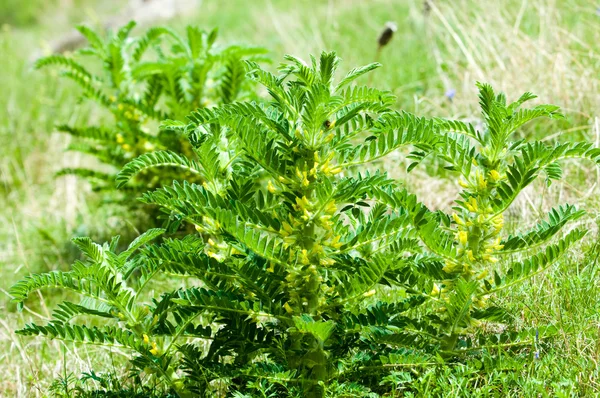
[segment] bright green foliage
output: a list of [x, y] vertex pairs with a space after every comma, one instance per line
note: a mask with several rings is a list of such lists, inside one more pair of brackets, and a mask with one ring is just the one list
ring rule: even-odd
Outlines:
[[[112, 114], [115, 123], [96, 126], [79, 126], [59, 125], [58, 130], [76, 137], [69, 149], [92, 155], [109, 167], [103, 171], [78, 168], [63, 169], [58, 175], [74, 174], [89, 180], [97, 190], [115, 190], [115, 174], [124, 164], [141, 155], [155, 151], [167, 151], [176, 157], [180, 154], [193, 158], [193, 150], [185, 135], [172, 130], [163, 130], [157, 135], [152, 133], [160, 121], [167, 119], [181, 119], [195, 109], [229, 103], [237, 99], [254, 98], [249, 82], [245, 77], [243, 59], [262, 60], [266, 51], [262, 48], [236, 45], [216, 46], [217, 29], [207, 32], [188, 25], [183, 36], [167, 27], [153, 27], [141, 36], [130, 37], [135, 24], [131, 22], [115, 32], [109, 32], [106, 38], [84, 25], [77, 28], [87, 39], [90, 45], [76, 52], [77, 56], [53, 55], [38, 60], [35, 67], [59, 66], [62, 76], [69, 78], [81, 87], [84, 97], [93, 100]], [[175, 179], [187, 178], [192, 181], [202, 181], [188, 168], [184, 168], [185, 174], [175, 168], [179, 163], [161, 162], [165, 157], [154, 153], [146, 160], [154, 165], [169, 166], [159, 172], [141, 174], [127, 187], [130, 192], [123, 199], [133, 206], [137, 192], [171, 183]], [[94, 62], [87, 62], [87, 58], [92, 58]]]
[[[556, 208], [532, 230], [506, 236], [502, 216], [520, 192], [543, 173], [549, 181], [560, 178], [559, 159], [582, 156], [598, 163], [600, 151], [583, 142], [548, 146], [542, 143], [510, 142], [515, 129], [539, 116], [558, 117], [557, 108], [549, 105], [520, 109], [531, 93], [510, 106], [487, 85], [480, 85], [480, 99], [487, 126], [484, 132], [462, 122], [423, 118], [389, 109], [395, 98], [388, 92], [349, 84], [378, 64], [354, 69], [336, 84], [334, 75], [340, 59], [333, 53], [323, 53], [309, 64], [289, 55], [276, 76], [247, 61], [248, 76], [265, 86], [271, 98], [270, 103], [238, 102], [193, 111], [186, 122], [164, 121], [163, 129], [187, 133], [196, 156], [192, 159], [172, 152], [157, 152], [139, 157], [124, 167], [117, 179], [123, 185], [140, 171], [157, 165], [174, 164], [202, 177], [202, 185], [183, 181], [144, 194], [143, 202], [161, 207], [201, 232], [151, 245], [147, 241], [163, 231], [151, 230], [125, 252], [117, 254], [111, 246], [101, 247], [84, 238], [75, 240], [88, 259], [75, 264], [70, 272], [32, 275], [13, 287], [11, 294], [21, 303], [31, 291], [51, 285], [74, 290], [86, 298], [79, 304], [62, 304], [49, 326], [28, 325], [20, 334], [40, 334], [72, 341], [128, 347], [135, 353], [132, 362], [139, 371], [156, 377], [181, 396], [377, 396], [390, 393], [402, 370], [419, 370], [480, 355], [533, 346], [556, 330], [552, 325], [516, 331], [504, 310], [487, 302], [489, 296], [544, 271], [585, 234], [576, 228], [558, 238], [563, 225], [584, 215], [569, 204]], [[426, 156], [437, 156], [461, 176], [462, 191], [452, 215], [430, 210], [383, 172], [368, 170], [371, 163], [404, 146], [410, 148], [411, 170]], [[145, 306], [140, 301], [140, 291], [159, 273], [186, 277], [186, 287], [164, 293]], [[104, 328], [81, 327], [70, 321], [78, 313], [108, 318]]]

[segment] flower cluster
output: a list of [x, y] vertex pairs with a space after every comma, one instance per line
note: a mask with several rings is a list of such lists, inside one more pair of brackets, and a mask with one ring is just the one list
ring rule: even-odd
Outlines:
[[466, 180], [460, 179], [459, 183], [465, 190], [463, 194], [464, 200], [458, 202], [461, 208], [460, 214], [451, 213], [456, 229], [455, 237], [458, 248], [458, 257], [456, 261], [448, 260], [444, 270], [449, 273], [460, 273], [469, 278], [477, 271], [486, 272], [485, 265], [495, 263], [499, 260], [493, 255], [502, 249], [500, 234], [504, 226], [504, 218], [502, 213], [496, 213], [491, 205], [497, 183], [504, 178], [496, 169], [486, 170], [473, 159], [474, 170]]

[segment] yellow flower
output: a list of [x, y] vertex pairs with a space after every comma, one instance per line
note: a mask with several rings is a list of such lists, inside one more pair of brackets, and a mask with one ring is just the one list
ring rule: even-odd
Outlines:
[[461, 245], [466, 245], [468, 240], [468, 235], [467, 231], [459, 231], [458, 234], [458, 239]]
[[303, 198], [296, 197], [296, 205], [294, 206], [296, 210], [305, 210], [310, 204], [306, 196], [301, 197]]
[[319, 222], [320, 221], [322, 227], [326, 230], [330, 230], [333, 224], [330, 220], [331, 219], [331, 215], [324, 215], [319, 218]]
[[333, 259], [327, 258], [325, 259], [320, 259], [319, 261], [320, 265], [325, 266], [330, 266], [336, 263], [335, 262]]
[[478, 187], [480, 190], [484, 190], [487, 189], [487, 182], [484, 177], [483, 174], [478, 171], [477, 173]]
[[376, 290], [374, 289], [373, 289], [369, 291], [364, 293], [363, 296], [366, 297], [370, 297], [376, 294]]
[[308, 253], [306, 249], [301, 250], [300, 261], [303, 264], [308, 265], [310, 262], [308, 257]]
[[459, 185], [464, 188], [469, 188], [469, 184], [461, 178], [460, 178], [458, 182]]
[[277, 190], [273, 184], [271, 180], [269, 180], [267, 186], [268, 191], [273, 194], [277, 192]]
[[492, 170], [489, 172], [489, 176], [492, 181], [495, 182], [499, 180], [501, 176], [497, 170]]
[[128, 144], [123, 144], [122, 146], [123, 150], [128, 151], [132, 150], [131, 149], [131, 146]]
[[343, 243], [339, 242], [340, 238], [339, 234], [332, 239], [330, 246], [335, 248], [338, 249], [343, 245], [341, 244]]
[[472, 250], [468, 250], [467, 252], [467, 256], [470, 261], [475, 261], [475, 258], [473, 254]]
[[328, 214], [332, 214], [336, 212], [337, 208], [335, 201], [334, 202], [333, 200], [328, 203], [327, 204], [324, 210]]
[[143, 334], [143, 340], [145, 344], [149, 344], [150, 343], [149, 338], [147, 334]]
[[286, 311], [288, 314], [292, 314], [293, 312], [293, 310], [291, 306], [290, 306], [288, 302], [286, 302], [283, 306]]
[[118, 133], [116, 136], [116, 142], [120, 144], [124, 143], [124, 138], [122, 134]]
[[441, 292], [439, 287], [438, 284], [436, 284], [434, 283], [432, 290], [430, 293], [430, 296], [438, 296]]
[[328, 143], [332, 141], [335, 136], [335, 134], [333, 133], [331, 133], [325, 137], [324, 143]]
[[156, 342], [153, 341], [151, 345], [152, 345], [152, 349], [150, 350], [150, 354], [151, 353], [156, 356], [159, 354], [159, 350], [158, 350]]
[[457, 225], [465, 225], [464, 221], [461, 219], [459, 217], [456, 213], [452, 213], [452, 216]]
[[480, 273], [476, 278], [479, 280], [481, 280], [485, 278], [488, 274], [488, 270], [486, 269]]
[[471, 212], [476, 212], [478, 211], [478, 207], [476, 199], [474, 197], [470, 197], [468, 201], [468, 202], [465, 203], [465, 207]]
[[302, 173], [302, 185], [306, 187], [309, 186], [310, 182], [309, 183], [307, 172], [305, 171], [303, 172]]

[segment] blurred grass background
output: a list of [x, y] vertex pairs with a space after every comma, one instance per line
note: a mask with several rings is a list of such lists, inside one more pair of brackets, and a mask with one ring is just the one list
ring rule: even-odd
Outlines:
[[[387, 20], [399, 26], [394, 38], [378, 57], [383, 66], [373, 74], [370, 84], [393, 91], [398, 97], [397, 108], [427, 116], [453, 117], [477, 122], [479, 117], [475, 81], [486, 81], [515, 100], [524, 90], [536, 93], [540, 102], [560, 104], [567, 117], [564, 121], [545, 121], [527, 126], [522, 134], [550, 141], [584, 139], [600, 144], [600, 48], [600, 3], [584, 0], [507, 0], [503, 1], [447, 0], [429, 1], [428, 7], [423, 0], [254, 0], [199, 0], [196, 12], [165, 22], [179, 30], [189, 23], [206, 28], [219, 27], [221, 40], [261, 45], [271, 49], [275, 67], [285, 52], [305, 58], [324, 49], [338, 51], [344, 71], [375, 60], [377, 38]], [[54, 380], [71, 372], [77, 376], [98, 367], [109, 368], [119, 361], [120, 353], [17, 337], [12, 331], [31, 320], [42, 321], [60, 297], [46, 291], [41, 305], [32, 300], [23, 313], [17, 313], [7, 292], [9, 285], [30, 271], [65, 269], [77, 253], [68, 242], [69, 237], [90, 234], [95, 240], [112, 234], [134, 233], [126, 215], [116, 210], [97, 210], [98, 199], [84, 182], [70, 177], [57, 179], [52, 176], [61, 166], [87, 162], [64, 151], [68, 138], [53, 132], [55, 122], [96, 121], [104, 116], [90, 113], [91, 105], [77, 100], [77, 89], [51, 71], [37, 72], [31, 69], [32, 61], [80, 21], [97, 26], [123, 11], [126, 2], [115, 0], [4, 0], [0, 2], [0, 92], [0, 280], [0, 396], [48, 396]], [[582, 247], [551, 270], [500, 298], [515, 307], [516, 323], [526, 326], [557, 324], [562, 336], [544, 348], [539, 360], [531, 362], [530, 357], [498, 363], [488, 369], [485, 364], [461, 367], [438, 374], [428, 372], [412, 376], [424, 395], [464, 396], [492, 394], [505, 384], [517, 396], [591, 396], [600, 393], [598, 362], [600, 354], [600, 305], [597, 263], [598, 255], [596, 219], [599, 172], [590, 165], [571, 165], [565, 183], [531, 187], [511, 211], [514, 229], [525, 228], [552, 206], [566, 201], [586, 207], [591, 213], [584, 221], [592, 232]], [[428, 178], [424, 169], [405, 176], [402, 155], [385, 167], [417, 192], [421, 200], [433, 207], [449, 207], [458, 187], [452, 180]]]

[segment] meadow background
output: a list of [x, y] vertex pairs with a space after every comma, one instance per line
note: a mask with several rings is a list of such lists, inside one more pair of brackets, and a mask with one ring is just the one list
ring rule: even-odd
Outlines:
[[[285, 52], [305, 58], [322, 50], [336, 50], [343, 61], [342, 70], [375, 61], [377, 38], [385, 22], [394, 21], [399, 28], [392, 41], [378, 56], [383, 66], [374, 73], [369, 84], [392, 92], [398, 97], [396, 107], [425, 116], [441, 116], [478, 122], [479, 117], [475, 81], [488, 82], [514, 99], [527, 90], [539, 95], [538, 103], [552, 103], [562, 106], [566, 120], [538, 122], [520, 133], [552, 142], [585, 139], [600, 144], [600, 3], [584, 0], [436, 0], [426, 7], [424, 0], [199, 0], [195, 12], [164, 22], [179, 30], [192, 23], [206, 29], [219, 26], [220, 41], [256, 44], [270, 48], [274, 69]], [[89, 164], [90, 160], [65, 151], [69, 138], [54, 132], [56, 122], [97, 122], [108, 115], [90, 112], [90, 104], [77, 100], [78, 89], [52, 71], [32, 71], [34, 58], [45, 53], [52, 41], [71, 31], [75, 24], [85, 22], [96, 27], [128, 6], [117, 0], [1, 0], [0, 11], [0, 397], [39, 397], [51, 395], [58, 382], [101, 367], [118, 369], [121, 353], [16, 336], [13, 331], [31, 321], [48, 319], [50, 309], [62, 298], [51, 290], [39, 295], [42, 303], [32, 300], [19, 314], [7, 291], [11, 284], [28, 273], [67, 268], [77, 253], [68, 238], [87, 234], [99, 241], [114, 234], [136, 235], [130, 215], [113, 206], [97, 207], [102, 198], [92, 192], [86, 183], [72, 177], [54, 178], [54, 173], [62, 167]], [[480, 389], [465, 390], [466, 381], [478, 376], [477, 364], [445, 370], [446, 374], [421, 374], [424, 395], [431, 384], [444, 384], [444, 391], [453, 396], [485, 395], [485, 385], [510, 381], [521, 386], [523, 396], [593, 396], [600, 393], [600, 305], [598, 265], [598, 222], [600, 172], [590, 164], [568, 167], [565, 182], [530, 187], [512, 210], [511, 223], [522, 228], [532, 225], [532, 219], [558, 202], [569, 202], [591, 210], [580, 222], [592, 231], [581, 246], [549, 271], [507, 293], [518, 324], [525, 326], [553, 323], [560, 329], [559, 337], [544, 347], [537, 361], [510, 357], [486, 375]], [[403, 180], [432, 208], [449, 208], [458, 188], [456, 181], [426, 177], [426, 170], [406, 174], [402, 156], [384, 166], [392, 175]]]

